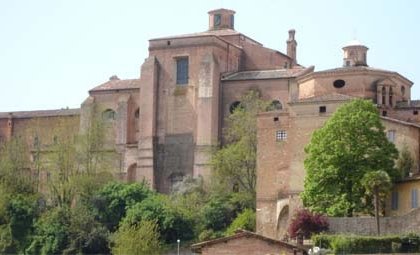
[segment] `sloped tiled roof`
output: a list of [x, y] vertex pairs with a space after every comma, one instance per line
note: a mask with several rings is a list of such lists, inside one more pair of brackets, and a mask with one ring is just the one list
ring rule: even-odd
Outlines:
[[121, 80], [117, 78], [113, 79], [111, 79], [108, 81], [90, 90], [89, 92], [106, 91], [116, 90], [135, 89], [140, 88], [140, 79], [131, 79]]
[[233, 235], [202, 242], [194, 244], [191, 247], [192, 251], [196, 253], [201, 253], [202, 248], [208, 246], [209, 246], [220, 243], [224, 243], [230, 240], [242, 238], [256, 238], [272, 244], [277, 244], [283, 247], [285, 247], [291, 250], [295, 250], [306, 251], [303, 247], [299, 247], [289, 243], [274, 239], [249, 231], [240, 229]]
[[300, 103], [313, 103], [317, 102], [336, 101], [345, 101], [354, 99], [356, 97], [354, 97], [347, 95], [335, 93], [330, 93], [332, 94], [320, 95], [322, 96], [317, 96], [306, 98], [299, 99], [291, 102], [291, 104]]
[[48, 110], [28, 111], [5, 112], [0, 112], [0, 118], [9, 118], [10, 115], [14, 118], [27, 118], [44, 117], [65, 116], [80, 115], [80, 109], [78, 108], [76, 109], [64, 109]]
[[217, 36], [225, 36], [238, 35], [242, 34], [232, 29], [220, 29], [218, 30], [212, 30], [201, 32], [186, 34], [179, 35], [173, 36], [169, 36], [165, 37], [157, 38], [150, 39], [150, 41], [157, 40], [176, 39], [181, 38], [198, 37], [203, 36], [208, 36], [212, 35]]
[[287, 78], [296, 77], [300, 74], [307, 69], [301, 68], [295, 68], [291, 69], [282, 69], [268, 70], [246, 71], [236, 72], [228, 75], [222, 78], [223, 81], [246, 80], [255, 80], [272, 79]]

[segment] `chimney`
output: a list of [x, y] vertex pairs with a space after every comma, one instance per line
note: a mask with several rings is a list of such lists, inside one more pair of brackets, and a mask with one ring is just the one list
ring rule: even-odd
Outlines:
[[287, 41], [287, 54], [292, 60], [292, 66], [293, 66], [297, 64], [296, 55], [296, 51], [297, 43], [295, 39], [295, 31], [296, 30], [292, 29], [288, 31], [289, 35], [289, 39]]

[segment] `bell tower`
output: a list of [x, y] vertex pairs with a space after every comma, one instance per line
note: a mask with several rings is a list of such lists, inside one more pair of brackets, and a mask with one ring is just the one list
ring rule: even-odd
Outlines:
[[342, 48], [343, 50], [344, 55], [343, 60], [343, 67], [365, 66], [369, 66], [367, 64], [367, 52], [368, 48], [356, 40], [354, 40], [347, 43], [347, 45]]
[[234, 17], [235, 11], [226, 9], [217, 9], [208, 12], [209, 16], [209, 30], [230, 29], [234, 29]]

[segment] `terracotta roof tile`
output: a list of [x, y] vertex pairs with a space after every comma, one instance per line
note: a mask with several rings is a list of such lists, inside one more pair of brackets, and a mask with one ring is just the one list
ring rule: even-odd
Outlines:
[[335, 93], [331, 93], [333, 94], [329, 94], [318, 96], [306, 98], [296, 100], [291, 102], [291, 104], [298, 103], [313, 103], [317, 102], [334, 101], [345, 101], [350, 100], [356, 98], [348, 95], [347, 95]]
[[255, 80], [272, 79], [287, 78], [296, 77], [306, 70], [307, 69], [301, 68], [294, 68], [292, 69], [283, 69], [269, 70], [247, 71], [243, 71], [230, 74], [221, 79], [224, 81], [243, 80]]
[[140, 88], [140, 79], [131, 79], [121, 80], [117, 78], [114, 78], [90, 90], [89, 92], [104, 91], [117, 90], [132, 89], [136, 89]]
[[65, 109], [47, 110], [27, 111], [6, 112], [0, 112], [0, 118], [8, 118], [11, 116], [14, 118], [25, 118], [46, 117], [65, 116], [80, 115], [80, 109], [76, 108], [78, 109]]

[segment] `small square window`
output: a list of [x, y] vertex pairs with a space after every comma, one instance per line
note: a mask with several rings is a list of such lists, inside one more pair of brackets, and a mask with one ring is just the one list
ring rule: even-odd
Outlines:
[[273, 120], [275, 122], [279, 121], [279, 117], [274, 117]]
[[387, 116], [387, 111], [383, 111], [382, 114], [382, 116]]
[[278, 130], [276, 133], [276, 140], [279, 141], [283, 141], [287, 140], [287, 132], [284, 130]]
[[182, 85], [187, 84], [188, 84], [188, 58], [186, 57], [182, 57], [184, 58], [177, 58], [176, 61], [176, 69], [177, 67], [176, 74], [176, 84]]
[[395, 137], [396, 133], [395, 130], [388, 130], [387, 133], [387, 137], [390, 142], [394, 143], [395, 141]]
[[326, 113], [326, 106], [320, 106], [319, 108], [319, 112], [322, 113]]
[[414, 110], [413, 113], [413, 115], [418, 115], [418, 110]]

